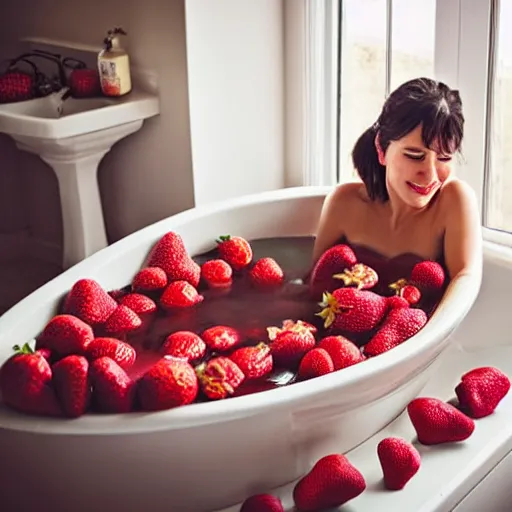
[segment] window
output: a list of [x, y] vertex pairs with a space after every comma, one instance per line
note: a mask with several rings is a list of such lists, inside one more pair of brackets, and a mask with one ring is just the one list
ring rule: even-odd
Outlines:
[[[287, 0], [285, 5], [306, 8], [304, 40], [311, 65], [303, 67], [287, 82], [289, 87], [299, 83], [308, 99], [303, 110], [292, 109], [300, 122], [290, 123], [300, 137], [289, 146], [290, 154], [307, 155], [298, 168], [303, 174], [302, 183], [310, 185], [329, 185], [358, 179], [351, 160], [351, 151], [358, 137], [375, 122], [387, 94], [405, 81], [417, 76], [429, 76], [445, 82], [460, 91], [466, 119], [462, 158], [457, 165], [457, 174], [475, 190], [482, 213], [485, 239], [512, 246], [512, 109], [512, 32], [509, 26], [512, 19], [512, 0], [424, 0], [417, 2], [406, 0], [326, 0], [322, 2]], [[303, 17], [295, 16], [297, 28], [301, 29]], [[289, 43], [288, 49], [301, 48]]]
[[502, 0], [495, 3], [493, 44], [489, 69], [491, 80], [489, 91], [490, 95], [488, 117], [488, 150], [486, 180], [486, 200], [484, 204], [484, 220], [486, 227], [493, 229], [512, 232], [512, 80], [512, 33], [505, 20], [512, 21], [512, 0]]
[[422, 76], [429, 77], [434, 77], [435, 23], [436, 11], [436, 0], [423, 0], [419, 3], [408, 0], [393, 0], [391, 4], [391, 65], [390, 92], [408, 80]]
[[386, 0], [346, 0], [341, 2], [341, 40], [340, 49], [341, 53], [340, 86], [340, 140], [339, 144], [340, 158], [340, 181], [346, 181], [356, 179], [351, 160], [351, 150], [359, 135], [376, 121], [386, 93], [386, 39], [387, 35], [386, 16]]
[[436, 0], [422, 0], [422, 2], [413, 2], [409, 0], [343, 0], [341, 4], [340, 83], [339, 172], [339, 181], [356, 181], [357, 176], [352, 164], [351, 151], [358, 137], [375, 122], [387, 94], [402, 83], [414, 77], [434, 75], [435, 26], [436, 8]]

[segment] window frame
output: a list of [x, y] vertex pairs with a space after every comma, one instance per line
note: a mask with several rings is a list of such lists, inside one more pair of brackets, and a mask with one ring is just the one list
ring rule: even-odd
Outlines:
[[340, 0], [324, 0], [320, 2], [309, 0], [284, 0], [284, 48], [286, 68], [285, 73], [285, 128], [286, 132], [285, 165], [285, 182], [287, 186], [319, 186], [332, 185], [337, 182], [338, 152], [338, 112], [339, 82], [337, 77], [339, 66], [339, 30]]
[[475, 2], [471, 0], [436, 0], [436, 38], [435, 71], [436, 77], [459, 89], [463, 100], [466, 123], [463, 150], [463, 162], [458, 169], [458, 175], [474, 189], [478, 200], [482, 224], [483, 240], [512, 248], [512, 232], [486, 227], [486, 206], [491, 171], [490, 166], [492, 109], [493, 103], [493, 83], [495, 75], [495, 60], [496, 42], [499, 19], [499, 0], [491, 0]]

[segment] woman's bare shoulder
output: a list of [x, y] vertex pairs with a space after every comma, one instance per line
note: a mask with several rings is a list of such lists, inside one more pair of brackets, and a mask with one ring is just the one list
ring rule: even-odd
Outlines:
[[477, 204], [476, 195], [473, 189], [465, 182], [454, 177], [444, 184], [440, 192], [440, 208], [444, 214], [456, 213], [469, 208], [476, 208]]
[[344, 207], [352, 205], [361, 202], [366, 202], [368, 198], [364, 184], [356, 182], [352, 182], [348, 183], [345, 183], [338, 186], [332, 191], [330, 200], [336, 204], [342, 204], [343, 202]]

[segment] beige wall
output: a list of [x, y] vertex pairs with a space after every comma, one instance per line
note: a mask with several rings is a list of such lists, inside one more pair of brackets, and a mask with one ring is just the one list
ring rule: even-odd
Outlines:
[[[70, 2], [66, 0], [20, 0], [16, 2], [0, 2], [0, 57], [12, 56], [16, 51], [16, 41], [22, 37], [40, 37], [89, 44], [100, 44], [106, 29], [120, 24], [129, 32], [129, 51], [134, 65], [157, 73], [160, 82], [161, 116], [147, 122], [139, 132], [117, 144], [101, 163], [99, 179], [109, 240], [114, 241], [146, 225], [193, 206], [197, 197], [204, 203], [221, 194], [219, 198], [283, 187], [283, 36], [281, 0], [208, 0], [210, 12], [206, 18], [198, 1], [191, 1], [185, 18], [185, 0], [91, 0], [87, 2]], [[18, 151], [8, 137], [0, 135], [0, 234], [27, 228], [33, 236], [50, 244], [62, 246], [62, 231], [57, 181], [52, 171], [36, 157]], [[230, 46], [249, 45], [250, 63], [237, 62], [243, 51], [229, 53]], [[189, 98], [188, 65], [192, 71], [193, 88]], [[203, 63], [216, 58], [223, 65], [205, 67]], [[228, 108], [238, 113], [226, 121], [224, 114]], [[226, 72], [230, 73], [229, 88], [222, 87]], [[187, 31], [192, 52], [187, 56]], [[248, 105], [246, 121], [243, 125], [244, 105]], [[222, 45], [218, 40], [218, 34], [223, 34]], [[255, 178], [254, 169], [261, 169]], [[191, 139], [191, 110], [193, 143]], [[255, 97], [261, 100], [254, 106]], [[239, 147], [232, 153], [230, 147]]]

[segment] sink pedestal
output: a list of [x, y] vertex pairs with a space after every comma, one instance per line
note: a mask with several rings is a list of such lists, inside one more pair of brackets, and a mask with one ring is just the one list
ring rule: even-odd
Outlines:
[[62, 212], [64, 237], [63, 268], [66, 269], [108, 245], [97, 178], [98, 165], [104, 156], [116, 142], [140, 129], [143, 123], [143, 119], [72, 137], [56, 139], [47, 139], [17, 135], [12, 135], [19, 149], [38, 154], [40, 158], [53, 168], [58, 179]]

